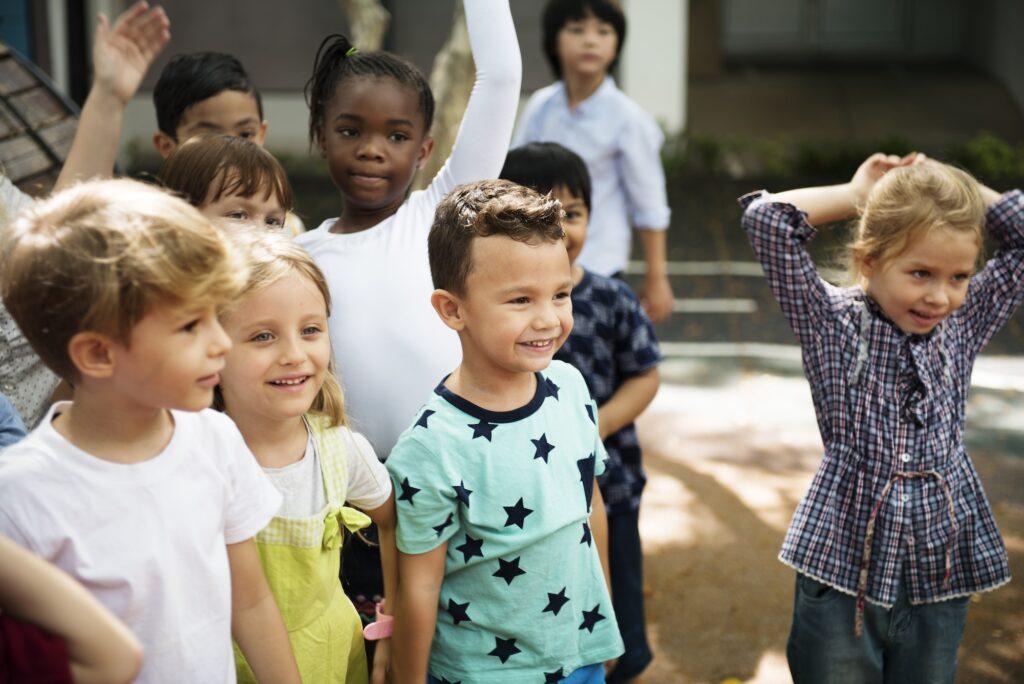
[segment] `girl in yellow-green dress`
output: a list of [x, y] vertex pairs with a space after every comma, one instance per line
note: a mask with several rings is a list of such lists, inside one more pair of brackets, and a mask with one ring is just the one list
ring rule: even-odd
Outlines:
[[[303, 682], [367, 682], [368, 675], [360, 621], [339, 580], [340, 548], [345, 528], [354, 531], [372, 522], [379, 526], [385, 593], [392, 596], [396, 582], [395, 507], [390, 478], [365, 438], [345, 425], [342, 392], [333, 373], [327, 323], [331, 301], [322, 273], [303, 250], [281, 236], [256, 232], [239, 238], [249, 257], [251, 273], [246, 291], [220, 319], [233, 344], [221, 375], [217, 401], [239, 428], [252, 452], [285, 500], [276, 518], [256, 536], [265, 573], [287, 627]], [[387, 640], [376, 649], [374, 682], [382, 681], [390, 658]], [[236, 649], [239, 681], [255, 681], [246, 662]]]

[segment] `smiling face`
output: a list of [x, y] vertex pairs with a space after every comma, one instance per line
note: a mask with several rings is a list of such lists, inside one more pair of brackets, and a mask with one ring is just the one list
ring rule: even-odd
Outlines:
[[564, 77], [578, 76], [591, 77], [605, 74], [616, 57], [618, 44], [618, 36], [612, 24], [602, 20], [588, 11], [582, 19], [572, 19], [566, 22], [557, 35], [556, 49]]
[[866, 291], [877, 303], [892, 322], [904, 332], [914, 334], [926, 334], [963, 304], [979, 253], [979, 245], [975, 234], [943, 228], [936, 228], [926, 232], [912, 242], [899, 254], [881, 264], [866, 262], [863, 270]]
[[128, 345], [112, 344], [112, 350], [115, 360], [114, 381], [123, 395], [134, 398], [139, 405], [195, 411], [210, 407], [213, 397], [213, 390], [219, 381], [231, 343], [217, 319], [214, 307], [184, 308], [157, 306], [139, 320], [132, 330]]
[[543, 370], [570, 333], [573, 324], [570, 294], [572, 284], [569, 263], [563, 241], [550, 241], [528, 244], [500, 235], [474, 238], [471, 246], [472, 268], [465, 282], [465, 296], [458, 297], [464, 361], [496, 377]]
[[327, 307], [323, 296], [313, 281], [293, 269], [289, 274], [267, 286], [249, 293], [223, 318], [224, 326], [234, 346], [222, 374], [221, 390], [228, 415], [244, 415], [251, 420], [254, 415], [274, 422], [297, 418], [309, 411], [323, 383], [331, 359], [331, 349], [327, 329]]
[[331, 178], [344, 197], [346, 209], [394, 211], [403, 202], [416, 170], [423, 164], [432, 148], [433, 141], [426, 136], [425, 123], [416, 91], [387, 78], [351, 77], [340, 82], [325, 111], [322, 150], [328, 164]]
[[566, 214], [561, 224], [565, 235], [565, 242], [570, 262], [574, 264], [584, 245], [589, 221], [589, 211], [582, 198], [571, 193], [563, 185], [552, 189], [550, 195], [559, 200]]

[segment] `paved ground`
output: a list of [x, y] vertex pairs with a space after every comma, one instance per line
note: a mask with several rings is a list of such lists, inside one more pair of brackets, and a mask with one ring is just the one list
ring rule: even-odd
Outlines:
[[[820, 459], [821, 447], [805, 380], [789, 373], [766, 372], [766, 366], [725, 360], [711, 362], [679, 360], [665, 364], [666, 384], [639, 424], [650, 474], [641, 523], [645, 547], [649, 620], [657, 659], [643, 680], [648, 683], [745, 681], [771, 683], [790, 681], [784, 652], [791, 614], [793, 573], [775, 559], [787, 524]], [[968, 441], [1008, 547], [1015, 577], [1024, 574], [1024, 394], [977, 390], [970, 403]], [[1018, 578], [1007, 587], [974, 599], [962, 648], [958, 682], [1024, 682], [1024, 591]]]

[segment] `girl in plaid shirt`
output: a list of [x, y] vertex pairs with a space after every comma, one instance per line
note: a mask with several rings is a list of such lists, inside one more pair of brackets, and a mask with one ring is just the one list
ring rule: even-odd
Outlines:
[[[903, 158], [876, 154], [864, 162], [848, 184], [795, 190], [779, 194], [755, 193], [742, 198], [743, 224], [771, 288], [800, 343], [825, 451], [823, 460], [788, 530], [779, 559], [798, 570], [794, 614], [787, 653], [795, 682], [865, 681], [922, 682], [953, 681], [969, 596], [1007, 583], [1010, 578], [1006, 551], [978, 477], [963, 445], [966, 400], [974, 358], [1024, 299], [1024, 196], [1017, 190], [1001, 196], [958, 169], [913, 154]], [[805, 248], [819, 225], [860, 215], [848, 252], [855, 287], [838, 288], [820, 278]], [[1000, 247], [996, 256], [976, 272], [985, 229]]]

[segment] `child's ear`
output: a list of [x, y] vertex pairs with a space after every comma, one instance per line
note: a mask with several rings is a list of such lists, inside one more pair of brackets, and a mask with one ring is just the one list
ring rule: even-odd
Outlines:
[[422, 169], [426, 163], [434, 149], [435, 143], [434, 139], [430, 136], [426, 136], [421, 144], [418, 156], [417, 155], [416, 166], [417, 170]]
[[458, 332], [464, 329], [465, 325], [463, 314], [461, 301], [458, 296], [446, 290], [440, 289], [436, 289], [431, 295], [430, 301], [433, 307], [443, 322], [450, 328]]
[[875, 273], [877, 266], [876, 259], [867, 256], [860, 264], [860, 272], [863, 277], [871, 277]]
[[83, 378], [101, 379], [110, 377], [113, 373], [115, 366], [114, 342], [106, 336], [95, 332], [82, 332], [74, 335], [68, 343], [68, 354], [70, 359]]
[[167, 159], [174, 150], [178, 143], [171, 137], [161, 131], [159, 131], [153, 135], [153, 143], [156, 150], [163, 159]]
[[260, 147], [264, 146], [267, 133], [268, 129], [268, 122], [264, 121], [260, 125], [260, 126], [254, 140]]

